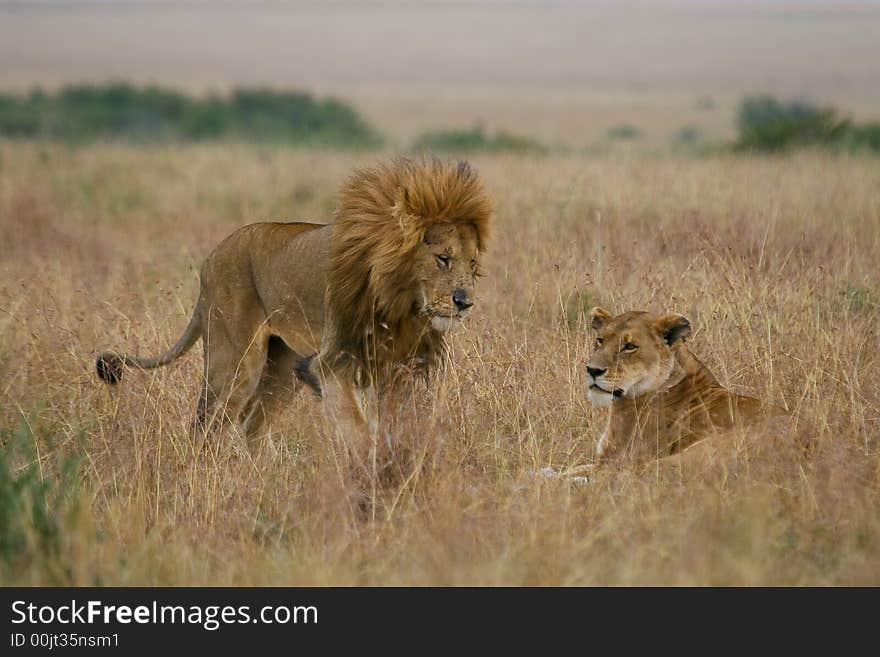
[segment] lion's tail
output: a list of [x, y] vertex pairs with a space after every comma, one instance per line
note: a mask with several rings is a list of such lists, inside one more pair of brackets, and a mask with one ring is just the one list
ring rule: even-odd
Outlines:
[[195, 308], [193, 314], [184, 332], [175, 345], [161, 355], [151, 358], [142, 358], [111, 352], [106, 352], [99, 355], [96, 362], [97, 376], [107, 383], [116, 384], [121, 380], [125, 366], [133, 366], [143, 369], [152, 369], [166, 365], [186, 353], [201, 336], [201, 324], [200, 320], [201, 308], [201, 299]]

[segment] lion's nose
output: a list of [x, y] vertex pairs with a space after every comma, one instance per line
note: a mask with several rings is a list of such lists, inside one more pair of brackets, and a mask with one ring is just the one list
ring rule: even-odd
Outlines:
[[607, 370], [607, 368], [599, 368], [588, 366], [586, 371], [595, 379], [599, 377], [604, 374]]
[[465, 310], [469, 308], [473, 305], [473, 302], [468, 299], [467, 292], [461, 288], [453, 290], [452, 298], [454, 303], [459, 310]]

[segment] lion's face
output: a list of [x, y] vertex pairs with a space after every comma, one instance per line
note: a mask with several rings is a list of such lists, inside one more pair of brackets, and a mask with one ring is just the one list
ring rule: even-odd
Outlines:
[[460, 322], [469, 312], [474, 303], [473, 292], [476, 278], [479, 273], [479, 262], [478, 235], [474, 226], [467, 223], [437, 223], [428, 228], [415, 256], [414, 276], [416, 284], [415, 295], [415, 304], [417, 312], [428, 318], [435, 330], [446, 331]]
[[587, 394], [592, 403], [598, 405], [610, 405], [615, 399], [633, 398], [659, 389], [670, 378], [675, 362], [675, 351], [692, 330], [688, 318], [678, 314], [669, 314], [662, 317], [639, 311], [628, 312], [614, 317], [602, 308], [593, 308], [591, 312], [592, 325], [597, 334], [593, 352], [587, 366]]

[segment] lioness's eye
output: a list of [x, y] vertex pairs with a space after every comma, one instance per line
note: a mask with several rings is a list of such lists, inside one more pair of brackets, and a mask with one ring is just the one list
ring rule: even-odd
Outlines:
[[599, 346], [600, 346], [604, 343], [604, 339], [600, 337], [597, 337], [596, 340], [596, 345]]
[[633, 343], [627, 342], [623, 347], [622, 351], [625, 353], [631, 353], [638, 349], [638, 346]]
[[443, 268], [448, 268], [450, 264], [450, 258], [445, 255], [437, 255], [438, 265]]

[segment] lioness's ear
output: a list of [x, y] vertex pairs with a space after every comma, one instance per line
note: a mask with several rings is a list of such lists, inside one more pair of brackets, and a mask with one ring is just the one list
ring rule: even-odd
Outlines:
[[671, 346], [679, 340], [684, 339], [690, 336], [692, 329], [690, 321], [687, 317], [676, 313], [673, 313], [662, 316], [656, 323], [656, 328], [667, 344]]
[[598, 306], [591, 309], [590, 313], [591, 325], [594, 330], [599, 331], [612, 319], [612, 315], [609, 312]]

